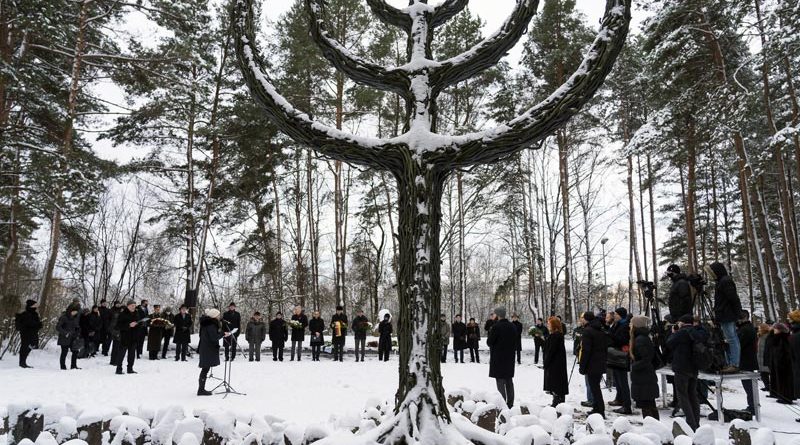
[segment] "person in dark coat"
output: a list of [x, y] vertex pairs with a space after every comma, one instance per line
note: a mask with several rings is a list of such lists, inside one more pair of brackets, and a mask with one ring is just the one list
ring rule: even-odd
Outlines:
[[379, 336], [379, 344], [378, 348], [379, 360], [388, 361], [392, 350], [392, 336], [393, 328], [391, 322], [391, 314], [386, 313], [383, 320], [379, 324], [378, 328]]
[[66, 355], [71, 351], [71, 365], [70, 369], [79, 369], [77, 363], [78, 353], [82, 346], [82, 341], [78, 314], [80, 310], [80, 306], [72, 302], [58, 319], [56, 329], [58, 336], [57, 344], [61, 347], [60, 364], [61, 370], [66, 370]]
[[687, 424], [694, 430], [698, 428], [700, 419], [698, 389], [698, 369], [693, 357], [694, 343], [699, 342], [705, 342], [709, 336], [703, 327], [695, 326], [692, 315], [684, 315], [678, 322], [673, 333], [666, 339], [666, 347], [672, 352], [672, 369], [674, 373], [674, 389], [678, 404], [686, 417]]
[[606, 371], [608, 341], [603, 329], [601, 320], [596, 317], [592, 312], [585, 312], [580, 321], [583, 326], [579, 356], [579, 373], [587, 377], [588, 385], [592, 394], [592, 399], [593, 407], [589, 414], [599, 414], [605, 418], [605, 405], [602, 392], [600, 387], [600, 383], [603, 375]]
[[187, 361], [186, 358], [188, 351], [188, 346], [190, 342], [193, 323], [192, 316], [188, 313], [188, 309], [186, 305], [181, 305], [178, 313], [175, 317], [173, 322], [174, 326], [174, 333], [173, 342], [176, 346], [176, 354], [175, 361]]
[[494, 311], [497, 320], [490, 329], [487, 343], [490, 349], [490, 362], [489, 377], [495, 378], [497, 387], [507, 404], [508, 408], [512, 408], [514, 404], [514, 390], [513, 379], [515, 372], [515, 363], [516, 329], [513, 324], [506, 319], [506, 309], [503, 307], [498, 307]]
[[164, 330], [163, 339], [163, 346], [161, 352], [161, 358], [166, 359], [167, 354], [170, 342], [173, 336], [175, 331], [174, 326], [174, 322], [175, 316], [172, 312], [172, 308], [168, 307], [164, 309], [163, 318], [167, 321], [166, 326]]
[[367, 318], [364, 314], [363, 310], [358, 310], [352, 324], [355, 343], [355, 356], [356, 362], [362, 361], [363, 363], [365, 354], [366, 338], [369, 327], [369, 322]]
[[100, 348], [103, 340], [102, 335], [103, 323], [98, 305], [92, 307], [91, 311], [87, 316], [87, 336], [84, 338], [87, 346], [87, 352], [90, 357], [95, 357], [97, 352]]
[[304, 338], [305, 330], [308, 325], [308, 319], [301, 306], [296, 306], [290, 319], [300, 324], [300, 327], [292, 327], [291, 332], [291, 361], [295, 361], [295, 350], [297, 354], [297, 361], [301, 360], [302, 345]]
[[228, 309], [222, 317], [222, 327], [225, 332], [233, 332], [231, 336], [226, 336], [223, 342], [225, 354], [225, 361], [233, 361], [237, 354], [237, 343], [238, 337], [241, 332], [241, 315], [236, 309], [235, 302], [230, 302]]
[[199, 377], [197, 396], [204, 396], [212, 395], [212, 393], [204, 388], [211, 367], [219, 366], [220, 362], [219, 351], [219, 339], [231, 336], [230, 331], [224, 331], [220, 321], [220, 311], [214, 308], [205, 310], [205, 316], [201, 317], [200, 322], [198, 351], [199, 355], [199, 366], [201, 370]]
[[469, 349], [470, 353], [470, 362], [475, 362], [480, 363], [479, 348], [481, 336], [480, 330], [480, 326], [476, 322], [475, 318], [470, 318], [466, 326], [467, 338], [467, 345]]
[[148, 336], [147, 341], [147, 352], [148, 350], [150, 360], [158, 360], [162, 347], [162, 343], [167, 327], [169, 324], [161, 310], [161, 306], [157, 304], [153, 306], [153, 311], [150, 315]]
[[107, 300], [103, 299], [100, 302], [99, 310], [101, 321], [101, 330], [100, 328], [98, 339], [102, 346], [101, 352], [103, 356], [108, 356], [112, 341], [111, 330], [111, 324], [113, 316], [112, 311], [108, 306]]
[[789, 313], [790, 329], [792, 333], [790, 341], [794, 389], [794, 398], [800, 398], [800, 310], [796, 310]]
[[20, 335], [19, 366], [23, 368], [33, 368], [27, 364], [27, 359], [32, 349], [38, 347], [38, 335], [39, 331], [42, 327], [42, 323], [38, 311], [38, 303], [34, 300], [28, 299], [25, 304], [25, 310], [15, 316], [15, 325]]
[[319, 358], [322, 346], [324, 346], [324, 333], [325, 325], [323, 320], [319, 311], [313, 311], [311, 320], [309, 322], [310, 344], [312, 351], [312, 361], [319, 361]]
[[716, 262], [705, 268], [709, 278], [715, 281], [714, 300], [714, 320], [720, 327], [728, 345], [726, 356], [727, 366], [719, 372], [723, 373], [735, 373], [739, 371], [741, 346], [736, 333], [736, 324], [739, 320], [742, 308], [735, 284], [723, 264]]
[[654, 362], [656, 355], [656, 349], [650, 337], [649, 317], [636, 316], [631, 318], [630, 327], [631, 332], [630, 355], [632, 360], [630, 373], [631, 387], [631, 396], [642, 412], [642, 418], [651, 417], [659, 421], [660, 417], [656, 402], [660, 394]]
[[271, 347], [273, 355], [273, 361], [283, 361], [283, 350], [285, 346], [285, 343], [288, 339], [288, 328], [281, 312], [277, 312], [275, 318], [270, 322], [269, 329], [269, 337], [271, 341]]
[[[745, 371], [758, 371], [759, 367], [758, 365], [757, 348], [758, 339], [756, 330], [750, 320], [750, 316], [749, 312], [743, 310], [741, 318], [738, 324], [737, 334], [741, 347], [740, 370]], [[746, 379], [741, 382], [747, 397], [747, 411], [754, 415], [755, 411], [754, 392], [758, 388], [753, 388], [753, 380]]]
[[450, 337], [450, 324], [446, 320], [445, 314], [441, 314], [439, 321], [439, 331], [440, 359], [441, 363], [446, 363], [447, 354], [449, 345]]
[[[609, 330], [609, 336], [611, 340], [611, 346], [616, 349], [625, 352], [629, 352], [630, 340], [630, 320], [626, 308], [620, 307], [613, 312], [613, 322]], [[609, 402], [609, 406], [620, 406], [613, 412], [627, 415], [632, 414], [632, 406], [628, 374], [628, 368], [609, 367], [612, 372], [614, 383], [617, 391], [615, 400]]]
[[256, 311], [246, 325], [245, 334], [249, 347], [249, 362], [260, 361], [261, 346], [263, 341], [266, 339], [267, 327], [263, 320], [260, 312]]
[[144, 298], [136, 309], [136, 320], [145, 320], [138, 324], [137, 351], [136, 358], [140, 358], [144, 349], [145, 340], [148, 334], [149, 326], [149, 321], [148, 319], [150, 315], [149, 305], [149, 301]]
[[487, 337], [488, 338], [489, 333], [494, 324], [497, 322], [497, 318], [495, 314], [491, 313], [486, 321], [484, 325], [484, 330]]
[[516, 356], [517, 364], [521, 364], [522, 339], [523, 330], [523, 326], [519, 319], [518, 315], [516, 313], [512, 315], [512, 323], [515, 327], [517, 329], [518, 335], [515, 347], [516, 349]]
[[137, 354], [138, 343], [140, 334], [139, 319], [140, 314], [137, 308], [134, 300], [128, 300], [126, 308], [122, 309], [117, 318], [116, 326], [119, 332], [120, 346], [116, 359], [116, 374], [123, 374], [122, 367], [123, 359], [127, 353], [127, 374], [136, 374], [133, 368]]
[[773, 333], [770, 343], [770, 387], [778, 402], [784, 404], [791, 404], [795, 398], [794, 389], [794, 379], [792, 363], [792, 353], [790, 328], [785, 323], [776, 323], [773, 327]]
[[668, 303], [669, 313], [673, 320], [677, 320], [684, 315], [689, 315], [693, 313], [693, 300], [689, 281], [686, 274], [682, 273], [680, 268], [677, 264], [672, 264], [667, 268], [666, 275], [671, 281]]
[[543, 390], [549, 393], [553, 396], [552, 405], [554, 407], [565, 401], [565, 395], [569, 393], [568, 382], [567, 363], [562, 321], [556, 317], [550, 317], [548, 320], [549, 330], [550, 334], [544, 342], [543, 357], [544, 381]]
[[346, 337], [348, 320], [347, 316], [343, 311], [343, 306], [337, 306], [336, 311], [331, 320], [330, 327], [332, 335], [332, 341], [334, 360], [335, 361], [343, 362], [343, 353]]
[[757, 357], [761, 379], [764, 386], [761, 390], [769, 393], [769, 395], [773, 395], [770, 388], [770, 371], [769, 367], [770, 363], [769, 344], [770, 342], [772, 329], [770, 325], [766, 323], [761, 323], [758, 328]]
[[457, 364], [460, 358], [460, 363], [464, 363], [464, 351], [467, 347], [467, 329], [466, 324], [463, 323], [461, 314], [456, 314], [454, 322], [451, 327], [452, 337], [453, 335], [454, 360]]
[[[539, 318], [534, 326], [536, 330], [534, 337], [535, 354], [534, 355], [534, 364], [538, 364], [539, 360], [540, 351], [543, 347], [547, 338], [549, 335], [549, 331], [542, 318]], [[563, 331], [562, 334], [563, 337]]]
[[121, 311], [126, 309], [118, 301], [114, 301], [111, 309], [111, 320], [109, 324], [109, 335], [111, 339], [110, 358], [110, 365], [116, 366], [117, 362], [117, 358], [121, 350], [120, 332], [117, 325], [119, 314], [120, 316]]

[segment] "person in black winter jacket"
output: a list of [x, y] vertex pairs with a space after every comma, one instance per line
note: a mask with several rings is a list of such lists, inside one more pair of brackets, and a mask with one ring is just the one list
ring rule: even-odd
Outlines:
[[548, 320], [550, 334], [544, 342], [543, 357], [544, 381], [543, 390], [553, 395], [552, 406], [554, 407], [565, 401], [565, 395], [569, 393], [567, 369], [566, 351], [563, 330], [563, 326], [560, 319], [551, 316]]
[[144, 344], [148, 335], [149, 327], [149, 320], [146, 320], [150, 316], [149, 303], [148, 299], [143, 299], [138, 307], [136, 307], [136, 319], [139, 320], [145, 320], [138, 324], [137, 327], [137, 347], [136, 358], [140, 358], [144, 349]]
[[790, 329], [785, 323], [777, 323], [773, 325], [773, 333], [770, 339], [770, 387], [771, 391], [777, 399], [778, 403], [787, 404], [792, 404], [796, 397], [794, 393], [794, 379], [792, 365], [792, 354]]
[[23, 368], [32, 368], [27, 363], [27, 359], [32, 349], [38, 347], [38, 332], [42, 327], [42, 323], [39, 315], [37, 311], [38, 303], [33, 300], [27, 300], [25, 306], [25, 310], [15, 316], [15, 322], [16, 328], [19, 332], [20, 336], [19, 366]]
[[214, 308], [205, 310], [205, 315], [200, 319], [199, 340], [198, 349], [200, 373], [199, 378], [197, 396], [204, 396], [212, 395], [213, 394], [205, 389], [205, 385], [209, 371], [211, 367], [219, 366], [220, 362], [219, 353], [219, 339], [231, 336], [230, 331], [224, 331], [220, 321], [220, 311]]
[[188, 309], [186, 305], [181, 305], [179, 312], [174, 318], [174, 333], [173, 342], [176, 346], [176, 354], [175, 361], [186, 361], [186, 357], [188, 352], [188, 346], [190, 342], [193, 324], [192, 315], [188, 313]]
[[324, 332], [325, 326], [324, 321], [321, 317], [319, 311], [313, 311], [311, 320], [309, 322], [310, 344], [312, 351], [312, 361], [319, 361], [321, 349], [324, 344]]
[[800, 310], [796, 310], [791, 312], [790, 312], [788, 316], [790, 324], [789, 326], [792, 333], [790, 340], [794, 390], [794, 398], [800, 398]]
[[118, 318], [122, 310], [125, 309], [119, 301], [114, 301], [110, 310], [111, 312], [111, 320], [109, 324], [109, 336], [111, 340], [110, 355], [110, 365], [116, 366], [118, 356], [121, 349], [120, 332], [117, 324]]
[[[625, 352], [629, 352], [630, 338], [630, 320], [626, 308], [619, 307], [613, 313], [613, 322], [609, 330], [609, 336], [611, 340], [611, 346], [616, 349]], [[628, 415], [632, 413], [632, 406], [628, 374], [628, 368], [610, 367], [612, 372], [614, 383], [617, 390], [615, 401], [608, 402], [610, 406], [621, 406], [614, 411], [615, 413]]]
[[241, 329], [241, 315], [236, 309], [235, 303], [231, 302], [227, 310], [222, 317], [222, 327], [225, 332], [235, 332], [231, 335], [225, 337], [223, 343], [225, 354], [225, 361], [233, 361], [237, 354], [237, 342]]
[[297, 355], [297, 361], [301, 361], [302, 345], [304, 338], [305, 330], [308, 325], [308, 319], [301, 306], [296, 306], [290, 319], [300, 324], [300, 327], [292, 327], [291, 332], [291, 356], [290, 361], [295, 361], [295, 351]]
[[606, 370], [608, 341], [606, 335], [603, 331], [602, 322], [591, 312], [585, 312], [580, 321], [583, 326], [579, 356], [579, 370], [580, 374], [586, 376], [592, 396], [593, 407], [589, 414], [599, 414], [605, 418], [605, 404], [600, 386], [601, 379]]
[[493, 313], [491, 313], [485, 323], [484, 326], [485, 335], [486, 335], [488, 339], [488, 336], [493, 325], [497, 322], [497, 316]]
[[658, 379], [655, 371], [654, 362], [656, 351], [655, 347], [649, 336], [650, 332], [649, 326], [650, 318], [642, 316], [636, 316], [631, 319], [631, 339], [630, 354], [632, 359], [630, 375], [631, 385], [631, 397], [642, 411], [642, 418], [651, 417], [659, 421], [660, 417], [656, 403], [659, 393]]
[[362, 361], [363, 363], [365, 354], [366, 338], [369, 327], [369, 322], [367, 318], [364, 314], [363, 310], [358, 310], [356, 316], [353, 320], [352, 327], [354, 333], [355, 347], [355, 356], [356, 362]]
[[392, 348], [392, 339], [391, 335], [393, 331], [390, 314], [386, 313], [383, 320], [379, 324], [378, 328], [379, 334], [379, 346], [378, 348], [379, 360], [388, 361]]
[[343, 306], [337, 306], [335, 314], [332, 316], [330, 326], [332, 338], [334, 361], [343, 362], [343, 353], [346, 337], [348, 320], [347, 316], [343, 311]]
[[[741, 319], [738, 324], [737, 334], [741, 348], [740, 369], [743, 371], [758, 371], [759, 367], [758, 365], [757, 348], [758, 339], [756, 330], [750, 320], [750, 315], [748, 311], [742, 311]], [[747, 409], [751, 414], [755, 414], [754, 391], [758, 389], [753, 387], [753, 380], [746, 379], [741, 382], [747, 397]]]
[[667, 270], [666, 275], [671, 281], [668, 303], [669, 313], [673, 320], [678, 320], [681, 316], [693, 314], [693, 300], [689, 282], [686, 274], [682, 273], [680, 267], [675, 264], [671, 264]]
[[140, 337], [139, 317], [140, 315], [136, 308], [136, 304], [134, 300], [128, 300], [126, 308], [122, 309], [117, 318], [116, 326], [119, 331], [120, 347], [115, 359], [116, 369], [116, 374], [123, 374], [122, 367], [123, 359], [127, 353], [127, 374], [136, 374], [133, 368], [137, 355], [138, 341]]
[[283, 361], [283, 351], [285, 343], [288, 339], [288, 328], [281, 312], [277, 312], [275, 318], [270, 322], [269, 329], [269, 337], [271, 341], [271, 346], [273, 354], [273, 361]]
[[705, 268], [709, 278], [715, 281], [714, 302], [714, 319], [721, 329], [728, 345], [728, 351], [726, 355], [727, 366], [721, 370], [721, 373], [734, 373], [739, 371], [741, 347], [736, 332], [736, 324], [739, 320], [742, 309], [736, 286], [723, 264], [716, 262]]
[[516, 341], [515, 347], [517, 364], [521, 364], [522, 339], [523, 330], [523, 326], [519, 319], [518, 315], [516, 313], [512, 315], [512, 323], [515, 327], [517, 331], [518, 335]]
[[462, 322], [461, 314], [456, 314], [454, 323], [452, 323], [451, 330], [453, 338], [454, 360], [457, 363], [464, 363], [464, 351], [467, 347], [467, 326]]
[[61, 370], [66, 370], [66, 356], [71, 350], [71, 365], [70, 369], [79, 369], [77, 365], [77, 356], [82, 346], [82, 341], [78, 315], [81, 307], [74, 303], [69, 305], [65, 312], [60, 317], [57, 323], [56, 330], [58, 334], [58, 339], [57, 344], [61, 347], [60, 364]]
[[549, 330], [541, 318], [539, 318], [535, 326], [534, 326], [537, 331], [534, 335], [534, 344], [535, 348], [534, 359], [534, 364], [538, 364], [539, 360], [540, 351], [543, 347], [549, 334]]
[[698, 369], [693, 357], [694, 343], [699, 342], [706, 342], [709, 333], [701, 327], [693, 325], [694, 321], [691, 315], [684, 315], [676, 326], [677, 330], [670, 335], [666, 341], [666, 346], [672, 353], [672, 369], [674, 373], [674, 382], [675, 394], [678, 403], [685, 415], [687, 424], [694, 430], [698, 429], [700, 416], [699, 411], [698, 384]]
[[255, 360], [260, 362], [262, 342], [266, 339], [267, 327], [262, 318], [260, 312], [256, 311], [247, 324], [245, 330], [246, 341], [248, 342], [249, 350], [249, 361], [252, 362]]
[[495, 378], [497, 387], [507, 404], [508, 408], [512, 408], [514, 404], [514, 390], [513, 379], [515, 372], [516, 329], [513, 324], [506, 319], [506, 309], [502, 307], [498, 307], [494, 311], [497, 320], [490, 329], [487, 343], [490, 349], [490, 362], [489, 377]]
[[87, 316], [87, 335], [84, 337], [86, 342], [87, 352], [89, 356], [94, 357], [102, 344], [102, 335], [103, 323], [98, 305], [92, 307], [91, 311]]
[[99, 310], [101, 321], [101, 328], [98, 336], [98, 340], [102, 345], [101, 351], [104, 356], [108, 356], [112, 340], [111, 333], [111, 324], [113, 316], [112, 311], [108, 306], [107, 300], [103, 299], [100, 302]]
[[470, 353], [470, 361], [480, 363], [479, 348], [481, 336], [480, 331], [480, 327], [474, 318], [470, 318], [466, 326], [467, 338], [467, 345], [469, 349]]

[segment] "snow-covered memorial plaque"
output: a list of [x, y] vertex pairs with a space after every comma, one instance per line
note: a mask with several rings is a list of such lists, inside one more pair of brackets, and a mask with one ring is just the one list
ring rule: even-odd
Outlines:
[[358, 83], [398, 94], [406, 102], [407, 118], [403, 134], [388, 140], [349, 134], [322, 124], [295, 108], [275, 89], [257, 48], [253, 0], [234, 0], [234, 28], [238, 61], [251, 93], [274, 123], [286, 134], [324, 156], [354, 165], [390, 172], [397, 182], [399, 219], [398, 334], [400, 370], [393, 417], [363, 436], [363, 443], [414, 444], [504, 443], [501, 437], [491, 438], [468, 422], [455, 421], [450, 415], [445, 398], [439, 364], [440, 349], [438, 319], [441, 299], [439, 245], [442, 190], [448, 175], [455, 170], [501, 161], [521, 150], [532, 147], [564, 125], [592, 98], [611, 70], [626, 40], [630, 19], [630, 0], [607, 0], [604, 16], [596, 37], [576, 71], [550, 96], [514, 119], [489, 130], [456, 136], [441, 135], [436, 132], [436, 98], [445, 88], [470, 78], [497, 64], [525, 33], [537, 9], [538, 0], [517, 0], [514, 10], [499, 30], [462, 54], [446, 60], [433, 60], [431, 49], [435, 31], [467, 6], [469, 0], [446, 0], [436, 5], [428, 4], [428, 0], [411, 0], [406, 8], [396, 8], [381, 0], [366, 0], [373, 13], [387, 25], [398, 27], [408, 35], [407, 61], [403, 66], [383, 67], [354, 55], [332, 37], [323, 19], [326, 0], [306, 0], [312, 38], [332, 65]]

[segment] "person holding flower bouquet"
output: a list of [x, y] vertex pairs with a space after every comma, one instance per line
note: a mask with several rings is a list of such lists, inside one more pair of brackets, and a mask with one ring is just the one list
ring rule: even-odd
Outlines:
[[305, 329], [308, 325], [308, 317], [305, 315], [301, 306], [295, 306], [291, 319], [289, 322], [291, 329], [291, 361], [295, 361], [295, 350], [297, 353], [297, 362], [301, 359], [302, 344], [305, 332]]
[[332, 317], [330, 326], [332, 333], [332, 343], [333, 347], [334, 361], [343, 361], [343, 352], [347, 331], [348, 319], [346, 315], [343, 311], [343, 307], [340, 305], [336, 307], [336, 312]]
[[272, 345], [273, 361], [283, 361], [283, 350], [288, 337], [288, 331], [286, 323], [281, 312], [276, 312], [276, 318], [271, 321], [269, 327], [269, 335]]
[[324, 344], [324, 337], [323, 333], [324, 329], [324, 321], [321, 317], [319, 311], [314, 311], [308, 325], [310, 333], [310, 344], [312, 352], [312, 361], [319, 361], [320, 352], [322, 347]]
[[534, 364], [538, 364], [540, 352], [543, 348], [546, 341], [549, 335], [549, 329], [544, 323], [542, 318], [538, 318], [536, 324], [529, 332], [530, 335], [534, 337], [535, 352], [534, 355]]
[[[363, 311], [359, 309], [353, 322], [353, 326], [355, 341], [355, 354], [356, 362], [360, 361], [363, 362], [364, 360], [366, 340], [367, 331], [371, 329], [371, 324], [368, 320]], [[360, 350], [360, 356], [358, 355]]]

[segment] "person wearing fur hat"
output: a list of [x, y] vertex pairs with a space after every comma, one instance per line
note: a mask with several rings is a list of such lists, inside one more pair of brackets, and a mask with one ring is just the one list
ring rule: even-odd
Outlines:
[[58, 338], [57, 344], [61, 347], [60, 364], [61, 370], [66, 370], [66, 356], [71, 350], [71, 365], [70, 369], [79, 369], [77, 363], [78, 353], [82, 346], [82, 341], [78, 315], [80, 311], [80, 304], [71, 303], [59, 318], [56, 327]]
[[199, 377], [197, 396], [204, 396], [212, 395], [213, 394], [205, 389], [205, 385], [210, 368], [220, 366], [219, 348], [220, 350], [219, 341], [223, 337], [227, 338], [231, 335], [229, 331], [223, 331], [220, 319], [220, 311], [214, 308], [206, 309], [200, 321], [198, 352], [199, 356], [199, 366], [201, 370]]
[[38, 347], [38, 332], [42, 327], [42, 323], [39, 315], [37, 311], [38, 303], [34, 300], [26, 300], [25, 311], [23, 311], [15, 316], [15, 326], [20, 335], [19, 366], [23, 368], [32, 368], [27, 363], [27, 359], [32, 349]]
[[795, 398], [794, 389], [794, 379], [791, 356], [790, 327], [783, 323], [777, 323], [772, 326], [773, 332], [770, 341], [770, 388], [777, 399], [778, 403], [791, 404]]
[[631, 369], [630, 373], [631, 387], [631, 397], [642, 411], [642, 418], [651, 417], [657, 420], [660, 418], [658, 409], [655, 402], [659, 396], [658, 378], [655, 371], [654, 361], [656, 356], [656, 349], [649, 335], [650, 331], [649, 327], [650, 319], [644, 316], [636, 316], [631, 318], [630, 327], [631, 338], [630, 345]]
[[495, 378], [498, 391], [500, 392], [507, 404], [508, 408], [512, 408], [514, 404], [514, 390], [513, 379], [515, 372], [515, 363], [517, 330], [514, 326], [506, 317], [506, 309], [503, 307], [498, 307], [493, 312], [497, 320], [489, 331], [487, 342], [490, 349], [490, 364], [489, 377]]
[[127, 355], [127, 374], [133, 374], [137, 373], [133, 369], [138, 350], [138, 341], [140, 337], [140, 328], [139, 321], [140, 313], [137, 309], [136, 302], [132, 299], [127, 301], [126, 307], [122, 309], [117, 318], [116, 327], [119, 331], [120, 347], [115, 358], [116, 370], [116, 374], [120, 375], [123, 374], [122, 367], [123, 358]]

